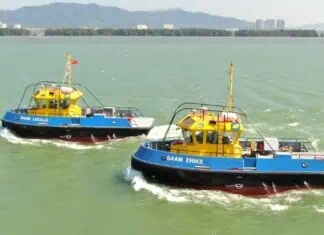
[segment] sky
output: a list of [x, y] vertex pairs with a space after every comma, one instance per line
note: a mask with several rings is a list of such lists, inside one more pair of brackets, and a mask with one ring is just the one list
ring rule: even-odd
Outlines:
[[[154, 10], [172, 8], [181, 8], [190, 11], [201, 11], [212, 14], [223, 16], [233, 17], [245, 20], [254, 21], [259, 18], [263, 19], [270, 18], [281, 18], [286, 20], [286, 24], [291, 27], [319, 23], [324, 23], [324, 0], [89, 0], [64, 0], [59, 2], [96, 3], [100, 5], [109, 6], [115, 6], [129, 10]], [[50, 0], [16, 0], [12, 1], [8, 0], [0, 0], [0, 8], [5, 9], [16, 9], [23, 6], [39, 5], [51, 3], [56, 1]]]

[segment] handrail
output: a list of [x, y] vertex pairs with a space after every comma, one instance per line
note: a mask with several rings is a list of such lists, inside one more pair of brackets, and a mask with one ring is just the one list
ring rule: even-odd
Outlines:
[[26, 87], [25, 88], [24, 92], [20, 101], [17, 107], [17, 110], [19, 110], [22, 103], [26, 94], [28, 89], [33, 86], [35, 85], [36, 87], [36, 84], [31, 84]]
[[[185, 102], [177, 106], [177, 107], [175, 110], [165, 134], [164, 138], [163, 138], [164, 140], [170, 130], [170, 128], [173, 123], [176, 116], [181, 112], [187, 110], [191, 110], [195, 108], [193, 107], [184, 107], [182, 106], [191, 105], [198, 105], [201, 107], [206, 107], [206, 106], [219, 108], [221, 109], [214, 109], [216, 108], [208, 109], [210, 111], [219, 112], [223, 112], [228, 113], [226, 110], [227, 106], [223, 105], [206, 104], [200, 103], [189, 102]], [[233, 113], [235, 113], [243, 116], [247, 118], [247, 114], [241, 109], [234, 107], [231, 108], [235, 110], [230, 112]], [[239, 111], [234, 111], [237, 110]]]
[[[189, 150], [184, 150], [182, 149], [175, 152], [175, 153], [179, 154], [180, 152], [184, 154], [188, 153], [189, 152], [195, 154], [196, 152], [198, 157], [201, 153], [207, 154], [211, 154], [207, 156], [212, 156], [216, 157], [230, 155], [237, 155], [237, 153], [231, 152], [206, 151], [206, 152], [201, 151]], [[174, 141], [180, 140], [180, 138], [174, 138], [176, 139], [171, 139], [166, 141], [166, 142], [156, 140], [151, 141], [147, 141], [147, 147], [153, 149], [164, 151], [166, 151], [165, 146], [166, 148], [166, 143], [170, 143]], [[292, 157], [296, 157], [300, 159], [302, 159], [302, 157], [308, 157], [306, 156], [314, 157], [314, 159], [323, 160], [324, 160], [324, 152], [323, 154], [315, 153], [314, 154], [305, 152], [290, 152]], [[244, 155], [243, 153], [248, 150], [248, 147], [244, 148], [242, 145], [242, 152], [243, 150], [242, 156]], [[271, 154], [268, 155], [275, 155], [277, 151], [270, 151]], [[166, 150], [169, 151], [171, 150]]]
[[[222, 108], [222, 110], [218, 110], [212, 109], [215, 111], [220, 111], [228, 113], [229, 112], [225, 110], [230, 107], [223, 105], [209, 104], [205, 103], [187, 102], [185, 102], [177, 106], [174, 113], [176, 113], [178, 109], [179, 109], [183, 106], [188, 105], [197, 105], [201, 107], [207, 107], [205, 106], [213, 107]], [[231, 108], [238, 111], [231, 111], [231, 113], [235, 113], [240, 114], [244, 116], [247, 116], [247, 114], [241, 109], [237, 107], [233, 107]], [[195, 107], [190, 107], [191, 108], [193, 109]], [[189, 106], [188, 108], [189, 109]]]
[[[58, 85], [58, 89], [59, 88], [63, 87], [63, 85], [68, 85], [68, 83], [66, 82], [60, 83], [62, 82], [48, 81], [38, 81], [40, 82], [30, 84], [27, 86], [26, 86], [20, 101], [18, 105], [17, 110], [19, 110], [22, 103], [25, 98], [27, 92], [31, 87], [35, 88], [33, 90], [33, 94], [34, 94], [37, 87], [43, 85], [49, 85], [53, 84]], [[101, 107], [104, 107], [104, 105], [97, 97], [97, 96], [92, 93], [90, 89], [89, 89], [84, 85], [77, 83], [71, 83], [72, 87], [74, 86], [78, 86], [83, 88], [99, 103]], [[29, 104], [30, 106], [31, 101], [30, 99], [28, 106]], [[86, 104], [88, 106], [84, 99], [83, 100]]]
[[[48, 85], [55, 84], [57, 88], [61, 88], [65, 85], [69, 85], [69, 83], [65, 82], [45, 81], [38, 81], [40, 82], [29, 84], [29, 85], [25, 87], [23, 94], [17, 107], [16, 110], [20, 110], [20, 108], [22, 104], [29, 89], [33, 87], [33, 94], [34, 94], [37, 87], [43, 85]], [[78, 89], [75, 87], [82, 88], [90, 94], [96, 101], [100, 106], [97, 108], [105, 108], [105, 106], [99, 98], [86, 86], [82, 84], [78, 83], [70, 83], [72, 84], [70, 85], [76, 89]], [[140, 116], [144, 116], [140, 109], [136, 107], [122, 107], [114, 106], [115, 110], [121, 109], [125, 109], [139, 112]], [[81, 97], [81, 99], [85, 104], [88, 107], [90, 107], [88, 103], [84, 97]], [[32, 96], [29, 101], [28, 107], [30, 105], [32, 101]]]

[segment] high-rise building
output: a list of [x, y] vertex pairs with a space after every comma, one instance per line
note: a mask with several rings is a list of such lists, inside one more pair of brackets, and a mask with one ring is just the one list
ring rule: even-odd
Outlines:
[[258, 19], [257, 21], [256, 19], [255, 28], [256, 30], [260, 30], [264, 29], [264, 21], [262, 19]]
[[14, 24], [13, 27], [15, 29], [22, 29], [22, 28], [21, 24]]
[[148, 30], [148, 26], [143, 24], [144, 25], [137, 25], [137, 29], [140, 30]]
[[276, 23], [276, 29], [279, 30], [284, 30], [285, 28], [285, 20], [279, 19], [278, 19]]
[[6, 23], [0, 21], [0, 28], [3, 29], [7, 28], [8, 27]]
[[163, 29], [173, 30], [174, 29], [174, 25], [172, 24], [164, 24], [163, 27]]
[[273, 19], [267, 19], [264, 23], [264, 29], [267, 30], [275, 30], [276, 25], [276, 21]]

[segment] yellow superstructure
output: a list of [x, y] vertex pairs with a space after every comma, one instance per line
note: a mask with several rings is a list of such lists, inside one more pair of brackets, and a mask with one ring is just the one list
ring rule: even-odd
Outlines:
[[55, 84], [51, 84], [47, 83], [40, 85], [37, 90], [33, 93], [32, 98], [34, 101], [34, 105], [28, 110], [28, 114], [32, 115], [49, 116], [68, 116], [75, 117], [83, 115], [82, 109], [78, 106], [78, 102], [83, 95], [81, 91], [77, 89], [72, 87], [71, 82], [72, 59], [70, 53], [67, 55], [66, 74], [68, 78], [68, 86], [64, 86]]
[[215, 112], [209, 111], [206, 107], [202, 107], [199, 111], [194, 110], [178, 121], [177, 126], [181, 128], [183, 133], [184, 141], [178, 142], [171, 143], [171, 151], [175, 153], [188, 154], [200, 156], [220, 156], [236, 158], [242, 157], [242, 148], [239, 142], [240, 136], [245, 130], [238, 114], [232, 111], [233, 94], [232, 89], [232, 70], [233, 68], [231, 63], [230, 71], [229, 103], [227, 109], [221, 112]]

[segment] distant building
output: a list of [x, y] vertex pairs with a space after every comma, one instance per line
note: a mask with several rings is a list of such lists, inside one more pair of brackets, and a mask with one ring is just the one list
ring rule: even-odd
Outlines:
[[249, 23], [248, 25], [247, 23], [246, 29], [251, 30], [255, 30], [256, 28], [256, 23]]
[[224, 30], [231, 32], [235, 32], [241, 30], [238, 28], [227, 28]]
[[20, 24], [14, 24], [13, 27], [15, 29], [22, 29], [22, 25]]
[[174, 25], [172, 24], [164, 24], [163, 27], [163, 29], [173, 30], [174, 29]]
[[7, 28], [8, 27], [6, 23], [0, 21], [0, 28], [3, 29]]
[[264, 29], [264, 21], [262, 19], [258, 19], [257, 21], [256, 19], [255, 28], [256, 30], [260, 30]]
[[276, 29], [279, 30], [284, 30], [285, 28], [285, 20], [279, 19], [276, 21]]
[[267, 19], [264, 23], [264, 29], [267, 30], [275, 30], [276, 26], [276, 21], [273, 19]]
[[146, 25], [137, 25], [137, 29], [140, 30], [148, 30], [148, 26]]

